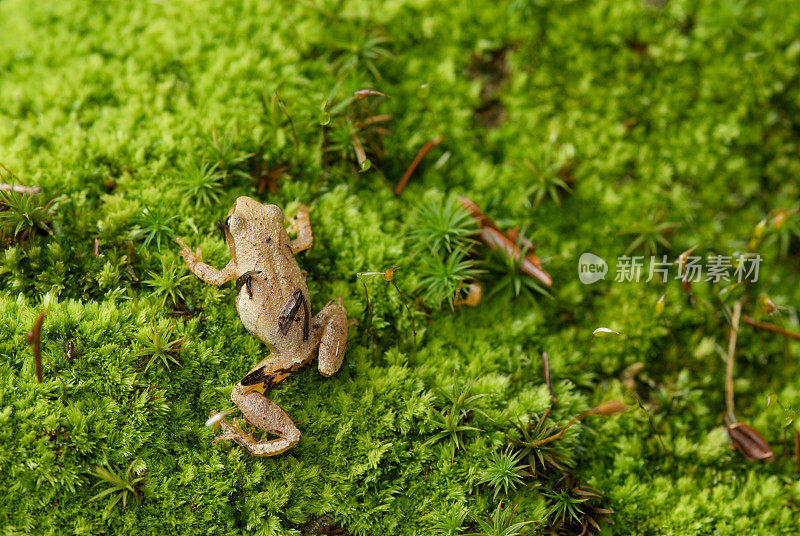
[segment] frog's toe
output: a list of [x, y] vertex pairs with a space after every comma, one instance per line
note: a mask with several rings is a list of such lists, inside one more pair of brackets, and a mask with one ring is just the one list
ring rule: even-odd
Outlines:
[[230, 433], [225, 433], [217, 436], [212, 440], [212, 444], [215, 445], [220, 441], [227, 440], [232, 440], [236, 439], [237, 435]]
[[237, 424], [232, 424], [223, 418], [219, 422], [219, 423], [224, 433], [218, 435], [212, 440], [212, 444], [216, 444], [220, 441], [225, 440], [238, 440], [247, 436], [246, 435]]

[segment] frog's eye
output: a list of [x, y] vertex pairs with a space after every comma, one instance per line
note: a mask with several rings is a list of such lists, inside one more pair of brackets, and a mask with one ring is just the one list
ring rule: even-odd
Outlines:
[[246, 219], [238, 214], [234, 214], [226, 219], [226, 227], [229, 234], [236, 236], [240, 233], [244, 231], [246, 227]]

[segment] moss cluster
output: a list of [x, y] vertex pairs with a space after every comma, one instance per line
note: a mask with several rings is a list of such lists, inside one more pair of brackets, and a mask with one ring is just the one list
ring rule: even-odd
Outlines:
[[[800, 401], [797, 342], [744, 324], [740, 329], [734, 381], [737, 417], [760, 431], [775, 451], [775, 464], [752, 463], [730, 448], [722, 419], [730, 305], [739, 299], [747, 316], [798, 332], [800, 225], [800, 13], [795, 2], [603, 0], [513, 0], [493, 5], [425, 1], [223, 2], [0, 2], [0, 159], [3, 181], [43, 186], [43, 194], [0, 197], [0, 529], [3, 534], [482, 534], [579, 530], [583, 514], [596, 511], [601, 534], [790, 534], [798, 527], [798, 468], [793, 461], [794, 412]], [[215, 432], [204, 425], [210, 411], [228, 408], [230, 389], [267, 350], [242, 328], [233, 305], [234, 286], [211, 287], [188, 275], [171, 238], [181, 235], [217, 267], [228, 261], [215, 224], [241, 194], [277, 204], [291, 214], [300, 203], [311, 206], [315, 245], [297, 259], [307, 274], [314, 311], [339, 294], [354, 320], [343, 369], [327, 380], [310, 367], [269, 392], [304, 433], [299, 446], [278, 457], [254, 460], [236, 446], [210, 444]], [[470, 271], [442, 275], [441, 261], [452, 249], [419, 242], [430, 232], [424, 209], [459, 193], [472, 199], [503, 228], [523, 228], [555, 281], [551, 297], [511, 290], [521, 281], [513, 263], [482, 264], [489, 253], [453, 230]], [[610, 261], [624, 253], [675, 257], [696, 245], [698, 255], [761, 254], [757, 284], [693, 283], [690, 296], [678, 281], [614, 282], [612, 275], [590, 287], [578, 281], [577, 258], [587, 250]], [[624, 414], [583, 418], [551, 444], [555, 463], [532, 468], [519, 446], [525, 427], [544, 418], [557, 431], [577, 415], [610, 398], [624, 400], [632, 408]], [[478, 308], [452, 307], [452, 289], [475, 276], [487, 289]], [[43, 382], [38, 384], [26, 334], [42, 309]], [[440, 136], [399, 197], [392, 192], [422, 145]], [[417, 334], [399, 293], [382, 278], [359, 278], [357, 274], [397, 267], [394, 280], [409, 304]], [[539, 355], [546, 350], [557, 403], [552, 406]], [[587, 360], [590, 334], [601, 325], [624, 334], [595, 340]], [[623, 373], [638, 362], [644, 366], [634, 379]], [[788, 308], [767, 315], [768, 302]], [[367, 88], [389, 96], [354, 94]]]

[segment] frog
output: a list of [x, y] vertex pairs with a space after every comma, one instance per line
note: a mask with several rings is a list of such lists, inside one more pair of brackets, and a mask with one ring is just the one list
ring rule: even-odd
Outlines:
[[[267, 397], [267, 391], [317, 358], [319, 373], [328, 378], [340, 370], [347, 341], [348, 319], [341, 297], [330, 301], [312, 318], [305, 273], [300, 268], [294, 255], [310, 248], [314, 242], [308, 207], [301, 206], [287, 228], [283, 211], [277, 205], [265, 204], [244, 195], [236, 199], [226, 218], [218, 224], [232, 259], [220, 270], [203, 262], [201, 249], [191, 250], [180, 236], [175, 239], [180, 247], [179, 253], [192, 273], [206, 283], [218, 286], [236, 280], [235, 305], [244, 328], [268, 347], [269, 355], [255, 366], [232, 388], [231, 399], [249, 425], [278, 438], [270, 439], [257, 439], [243, 430], [237, 418], [230, 422], [225, 419], [226, 412], [211, 412], [211, 420], [220, 425], [223, 432], [212, 441], [233, 440], [253, 456], [262, 457], [280, 454], [300, 443], [301, 433], [285, 410]], [[296, 238], [290, 240], [289, 231], [296, 233]]]

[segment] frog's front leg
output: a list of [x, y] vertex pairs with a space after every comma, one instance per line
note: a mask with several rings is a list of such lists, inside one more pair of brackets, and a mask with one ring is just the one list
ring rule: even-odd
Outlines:
[[290, 221], [289, 230], [296, 231], [297, 236], [290, 244], [292, 251], [295, 254], [310, 248], [313, 244], [313, 233], [311, 227], [309, 215], [309, 208], [305, 206], [301, 206], [295, 215]]
[[312, 320], [312, 330], [319, 339], [318, 368], [321, 374], [328, 377], [338, 371], [342, 364], [344, 351], [346, 345], [348, 328], [346, 311], [342, 304], [341, 296], [336, 303], [328, 303]]
[[231, 424], [222, 419], [220, 423], [225, 433], [216, 437], [214, 443], [220, 440], [232, 439], [254, 456], [270, 456], [279, 454], [293, 447], [299, 442], [301, 434], [286, 411], [263, 394], [267, 390], [290, 375], [294, 371], [291, 361], [278, 354], [273, 354], [250, 371], [233, 389], [231, 399], [239, 408], [248, 422], [265, 432], [279, 436], [276, 440], [258, 441], [241, 429], [237, 423]]
[[203, 281], [207, 283], [219, 286], [229, 281], [235, 277], [235, 268], [232, 260], [221, 270], [219, 270], [203, 262], [200, 249], [194, 252], [187, 246], [179, 235], [175, 240], [181, 247], [179, 254], [184, 258], [190, 270]]

